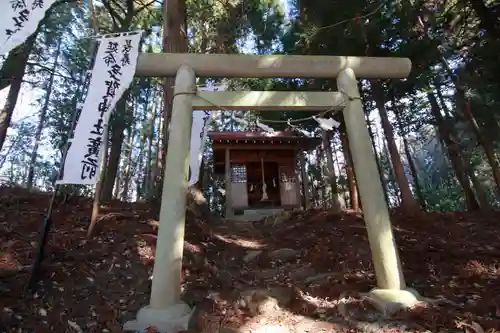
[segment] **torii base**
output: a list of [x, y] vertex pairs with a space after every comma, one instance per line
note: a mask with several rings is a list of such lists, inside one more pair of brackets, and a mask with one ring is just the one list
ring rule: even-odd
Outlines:
[[409, 288], [401, 290], [385, 289], [380, 289], [376, 288], [363, 295], [374, 307], [386, 316], [390, 316], [402, 310], [409, 309], [420, 303], [425, 303], [429, 301], [429, 299], [422, 297], [416, 290]]
[[188, 330], [188, 325], [193, 311], [187, 304], [181, 303], [182, 304], [177, 304], [166, 309], [152, 309], [147, 306], [139, 310], [137, 314], [137, 320], [126, 322], [123, 327], [123, 331], [127, 332], [147, 332], [149, 328], [155, 328], [157, 332], [176, 332], [186, 330]]

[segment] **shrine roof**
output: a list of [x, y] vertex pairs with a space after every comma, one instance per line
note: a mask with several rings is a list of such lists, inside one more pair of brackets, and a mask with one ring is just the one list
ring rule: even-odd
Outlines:
[[262, 131], [263, 132], [253, 131], [248, 131], [246, 132], [208, 132], [208, 136], [213, 140], [233, 140], [256, 139], [273, 140], [277, 139], [281, 140], [285, 139], [304, 140], [311, 139], [307, 137], [300, 136], [293, 132], [287, 131], [283, 131], [271, 133]]
[[270, 133], [268, 132], [263, 132], [250, 131], [246, 132], [209, 132], [207, 135], [209, 136], [213, 143], [226, 144], [228, 143], [235, 144], [249, 145], [254, 144], [274, 144], [278, 143], [291, 144], [303, 146], [304, 149], [312, 149], [321, 143], [321, 138], [313, 137], [307, 137], [298, 135], [294, 132], [288, 131]]

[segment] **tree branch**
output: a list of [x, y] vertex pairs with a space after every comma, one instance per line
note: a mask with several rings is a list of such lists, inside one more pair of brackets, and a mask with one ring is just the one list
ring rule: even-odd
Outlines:
[[113, 23], [113, 30], [116, 31], [117, 31], [119, 27], [118, 22], [122, 25], [124, 20], [122, 19], [112, 7], [109, 1], [106, 0], [102, 2], [105, 8], [106, 8], [110, 15], [112, 19]]
[[[121, 10], [124, 15], [128, 14], [127, 13], [125, 6], [124, 8], [121, 2], [119, 1], [113, 1], [114, 4]], [[110, 1], [112, 0], [108, 0], [106, 1]]]
[[[42, 65], [39, 63], [28, 62], [27, 65], [31, 66], [35, 66], [40, 67], [40, 68], [49, 72], [49, 73], [54, 71], [53, 70], [51, 67], [49, 67]], [[59, 67], [63, 69], [72, 77], [74, 77], [71, 70], [65, 67], [61, 64], [58, 64], [57, 68], [58, 67]], [[53, 73], [57, 75], [58, 74], [57, 72]], [[61, 74], [59, 74], [59, 75], [63, 75]]]
[[128, 29], [135, 15], [134, 8], [134, 0], [126, 0], [127, 13], [125, 18], [124, 22], [121, 27], [123, 31]]
[[153, 0], [148, 3], [143, 5], [143, 6], [138, 8], [135, 12], [136, 15], [143, 11], [143, 10], [147, 8], [158, 1], [154, 0]]
[[21, 82], [29, 84], [33, 86], [39, 86], [40, 84], [40, 82], [38, 81], [30, 81], [23, 79], [23, 81]]

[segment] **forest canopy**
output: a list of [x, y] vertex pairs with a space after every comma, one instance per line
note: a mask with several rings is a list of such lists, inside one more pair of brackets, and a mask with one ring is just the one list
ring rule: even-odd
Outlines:
[[[85, 98], [87, 75], [95, 48], [93, 35], [142, 29], [146, 32], [141, 45], [142, 53], [166, 52], [328, 55], [409, 57], [413, 63], [409, 78], [402, 80], [361, 80], [360, 85], [367, 122], [387, 200], [391, 207], [401, 206], [410, 210], [419, 207], [428, 211], [447, 211], [488, 209], [499, 205], [500, 171], [498, 162], [500, 82], [496, 74], [500, 71], [497, 55], [500, 51], [499, 4], [494, 1], [472, 0], [438, 1], [386, 1], [380, 2], [353, 0], [348, 2], [309, 0], [298, 1], [258, 0], [214, 1], [175, 0], [167, 2], [143, 0], [119, 0], [85, 1], [59, 0], [52, 6], [34, 34], [1, 60], [0, 86], [3, 105], [0, 111], [0, 180], [3, 184], [50, 190], [58, 170], [76, 105]], [[172, 105], [173, 79], [137, 78], [117, 105], [110, 122], [105, 166], [99, 196], [101, 200], [145, 201], [154, 202], [160, 195]], [[341, 113], [333, 115], [342, 125], [336, 130], [324, 134], [311, 118], [311, 112], [216, 112], [210, 127], [215, 131], [239, 131], [249, 129], [233, 120], [238, 116], [252, 125], [257, 121], [279, 130], [289, 129], [323, 138], [323, 144], [305, 156], [313, 207], [347, 207], [358, 209], [356, 183]], [[200, 86], [223, 85], [232, 90], [337, 91], [335, 79], [240, 79], [222, 80], [206, 77], [198, 80]], [[217, 213], [223, 213], [222, 179], [214, 174], [212, 150], [208, 138], [198, 188], [203, 190], [208, 208]], [[67, 190], [78, 195], [92, 196], [94, 189], [88, 186], [73, 186]]]

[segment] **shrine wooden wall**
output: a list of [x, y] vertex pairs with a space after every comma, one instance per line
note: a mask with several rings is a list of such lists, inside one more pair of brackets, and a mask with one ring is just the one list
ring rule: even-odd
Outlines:
[[[283, 207], [293, 207], [300, 206], [300, 184], [297, 176], [296, 159], [296, 151], [292, 150], [275, 150], [267, 151], [237, 150], [235, 149], [230, 151], [230, 159], [232, 167], [231, 178], [232, 185], [231, 194], [231, 204], [233, 208], [243, 208], [255, 201], [253, 197], [255, 194], [260, 201], [262, 192], [260, 188], [261, 184], [261, 158], [264, 160], [266, 181], [270, 201], [275, 205]], [[269, 162], [276, 163], [276, 169], [271, 172]], [[248, 191], [249, 187], [253, 184], [253, 191]], [[235, 176], [243, 171], [245, 175]], [[274, 187], [273, 178], [275, 179], [276, 187]]]

